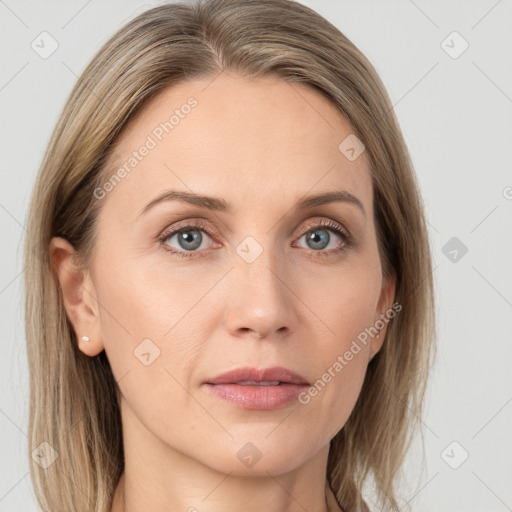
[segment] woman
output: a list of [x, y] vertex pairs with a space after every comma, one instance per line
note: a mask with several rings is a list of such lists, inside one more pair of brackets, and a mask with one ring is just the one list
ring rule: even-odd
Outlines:
[[112, 511], [169, 510], [368, 511], [362, 486], [373, 478], [380, 510], [399, 510], [395, 481], [421, 410], [427, 374], [432, 359], [434, 325], [430, 253], [423, 210], [411, 162], [385, 89], [370, 63], [342, 33], [311, 9], [287, 0], [213, 0], [190, 4], [165, 5], [148, 10], [127, 24], [103, 46], [79, 79], [58, 122], [35, 185], [29, 216], [26, 253], [26, 327], [31, 380], [30, 426], [31, 476], [43, 510]]

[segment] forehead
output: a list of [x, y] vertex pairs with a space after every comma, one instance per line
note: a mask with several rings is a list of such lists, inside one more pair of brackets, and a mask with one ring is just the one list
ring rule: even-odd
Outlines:
[[110, 194], [133, 202], [151, 200], [156, 192], [171, 188], [218, 196], [235, 195], [240, 205], [264, 208], [266, 200], [282, 200], [289, 194], [293, 200], [302, 195], [341, 187], [369, 204], [371, 197], [371, 181], [368, 163], [364, 152], [354, 161], [349, 160], [338, 146], [354, 131], [337, 107], [319, 92], [305, 84], [291, 83], [272, 77], [250, 79], [223, 72], [214, 78], [189, 80], [171, 86], [152, 99], [126, 128], [118, 139], [109, 168], [110, 174], [124, 166], [123, 183]]

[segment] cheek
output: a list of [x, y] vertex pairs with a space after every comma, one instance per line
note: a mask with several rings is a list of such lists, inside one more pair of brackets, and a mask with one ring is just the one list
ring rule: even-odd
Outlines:
[[340, 299], [331, 315], [324, 315], [335, 334], [330, 334], [327, 340], [318, 339], [310, 358], [315, 369], [313, 373], [314, 377], [310, 387], [298, 398], [302, 408], [302, 416], [309, 424], [310, 432], [318, 432], [318, 439], [331, 440], [348, 419], [359, 396], [366, 373], [369, 355], [369, 338], [364, 339], [365, 334], [364, 329], [371, 325], [373, 300], [368, 300], [368, 294], [356, 297], [352, 295], [352, 300]]
[[354, 259], [350, 263], [336, 271], [330, 270], [323, 275], [316, 274], [314, 293], [309, 285], [307, 304], [320, 320], [319, 324], [323, 335], [316, 337], [314, 350], [310, 354], [316, 380], [305, 395], [299, 400], [304, 408], [303, 414], [308, 415], [316, 425], [320, 432], [323, 428], [331, 436], [335, 435], [347, 420], [357, 400], [365, 377], [372, 337], [368, 333], [378, 317], [377, 307], [382, 285], [381, 269], [376, 251]]
[[[346, 343], [350, 346], [350, 341], [358, 336], [365, 329], [373, 325], [378, 316], [377, 308], [381, 291], [382, 283], [381, 269], [376, 250], [356, 253], [337, 267], [326, 268], [308, 273], [308, 279], [302, 281], [303, 286], [302, 297], [305, 297], [308, 305], [321, 322], [322, 330], [329, 341], [326, 345], [334, 350], [343, 350]], [[326, 353], [330, 351], [327, 347]]]
[[[139, 421], [161, 438], [181, 438], [191, 434], [195, 427], [205, 421], [204, 413], [187, 391], [196, 377], [196, 368], [201, 355], [203, 335], [199, 314], [205, 312], [194, 306], [211, 286], [208, 282], [181, 279], [175, 271], [163, 272], [161, 267], [134, 263], [130, 265], [121, 262], [110, 267], [111, 271], [98, 273], [98, 299], [102, 302], [101, 329], [107, 356], [124, 400], [129, 407], [130, 414], [135, 414]], [[183, 421], [183, 411], [187, 411], [187, 422]]]
[[196, 360], [200, 354], [200, 334], [202, 324], [198, 314], [203, 310], [196, 305], [203, 294], [211, 287], [211, 283], [198, 280], [180, 278], [179, 270], [145, 263], [134, 258], [130, 263], [120, 261], [98, 270], [96, 278], [101, 320], [101, 330], [106, 352], [115, 375], [118, 380], [130, 371], [132, 381], [134, 375], [141, 386], [132, 390], [137, 394], [142, 387], [148, 389], [169, 379], [168, 371], [186, 387], [192, 377]]

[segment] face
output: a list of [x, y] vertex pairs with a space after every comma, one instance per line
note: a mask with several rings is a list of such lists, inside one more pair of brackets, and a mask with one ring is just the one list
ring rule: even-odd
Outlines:
[[[309, 87], [272, 78], [250, 80], [222, 72], [216, 79], [186, 81], [164, 91], [137, 116], [117, 141], [114, 157], [105, 174], [111, 181], [95, 193], [101, 202], [94, 253], [85, 285], [91, 298], [91, 316], [76, 330], [90, 334], [91, 341], [79, 347], [91, 357], [105, 349], [122, 394], [123, 422], [135, 422], [165, 449], [174, 450], [221, 472], [276, 474], [294, 469], [325, 448], [346, 422], [360, 392], [370, 355], [379, 349], [385, 334], [353, 343], [364, 330], [373, 326], [392, 303], [395, 283], [383, 281], [373, 217], [372, 183], [366, 154], [350, 160], [338, 147], [354, 130], [331, 102]], [[256, 370], [218, 378], [223, 374], [242, 368]], [[330, 194], [326, 199], [307, 202], [308, 197]]]

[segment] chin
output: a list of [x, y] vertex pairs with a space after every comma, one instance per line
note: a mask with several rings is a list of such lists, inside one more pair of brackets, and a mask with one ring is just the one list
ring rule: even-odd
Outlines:
[[[222, 473], [230, 473], [234, 476], [263, 476], [284, 474], [292, 471], [299, 467], [315, 453], [314, 447], [308, 448], [300, 439], [296, 439], [292, 436], [281, 436], [273, 434], [268, 435], [268, 430], [261, 427], [258, 435], [248, 433], [236, 435], [225, 449], [215, 449], [208, 454], [208, 459], [204, 463]], [[220, 447], [221, 443], [216, 446]]]

